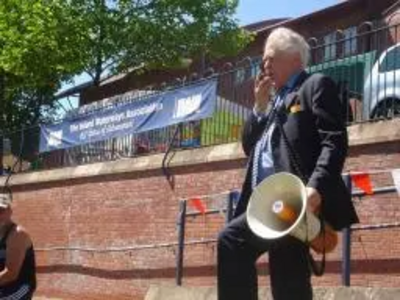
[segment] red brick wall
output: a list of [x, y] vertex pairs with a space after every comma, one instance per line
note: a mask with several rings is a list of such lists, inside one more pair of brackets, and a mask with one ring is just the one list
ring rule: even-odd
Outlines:
[[[352, 278], [352, 285], [384, 286], [389, 287], [398, 287], [400, 284], [400, 228], [394, 229], [385, 229], [370, 231], [360, 231], [353, 233], [352, 242], [352, 253], [353, 259], [352, 263], [353, 273]], [[347, 170], [389, 170], [400, 168], [400, 143], [374, 145], [367, 147], [358, 147], [351, 150], [349, 158], [347, 162]], [[391, 223], [400, 221], [400, 196], [395, 193], [373, 195], [354, 200], [361, 221], [361, 225], [372, 224]], [[393, 181], [390, 171], [381, 173], [371, 174], [371, 179], [374, 187], [378, 188], [381, 187], [393, 186]]]
[[[231, 161], [174, 169], [175, 186], [172, 190], [160, 170], [69, 181], [52, 184], [26, 186], [15, 190], [15, 219], [27, 227], [33, 237], [37, 250], [37, 257], [39, 285], [38, 294], [76, 299], [143, 299], [149, 284], [175, 283], [176, 246], [115, 252], [98, 252], [64, 251], [48, 248], [57, 247], [86, 247], [100, 249], [113, 247], [117, 248], [165, 243], [173, 243], [177, 241], [176, 225], [179, 199], [197, 195], [218, 194], [240, 187], [244, 172], [244, 161]], [[400, 229], [353, 233], [352, 270], [352, 285], [382, 286], [400, 286]], [[186, 246], [183, 285], [215, 285], [215, 243]], [[400, 167], [400, 143], [357, 148], [351, 150], [346, 170], [379, 170]], [[400, 220], [400, 196], [391, 194], [354, 199], [363, 224], [375, 224]], [[186, 240], [191, 241], [206, 238], [215, 238], [224, 221], [222, 213], [210, 216], [188, 217], [186, 227]], [[316, 285], [340, 285], [341, 246], [337, 251], [328, 257], [327, 272], [323, 278], [314, 280]], [[393, 184], [389, 173], [372, 175], [375, 187], [389, 186]], [[225, 197], [221, 195], [203, 200], [209, 208], [219, 208]], [[267, 284], [265, 257], [260, 259], [261, 283]], [[189, 204], [188, 209], [194, 210]]]

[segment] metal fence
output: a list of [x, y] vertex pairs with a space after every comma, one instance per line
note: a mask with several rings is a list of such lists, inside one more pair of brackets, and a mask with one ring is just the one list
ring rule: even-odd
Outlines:
[[[39, 154], [38, 149], [40, 135], [38, 126], [3, 135], [3, 173], [7, 173], [15, 165], [14, 172], [56, 168], [114, 160], [126, 157], [166, 152], [170, 143], [175, 150], [235, 142], [240, 140], [242, 127], [247, 117], [251, 112], [254, 99], [253, 92], [254, 79], [257, 73], [261, 57], [248, 57], [235, 64], [226, 64], [217, 72], [211, 69], [207, 70], [203, 77], [216, 77], [218, 81], [217, 94], [217, 105], [214, 115], [210, 118], [199, 121], [185, 123], [143, 133], [130, 135], [62, 150]], [[311, 49], [311, 60], [308, 72], [321, 72], [330, 76], [337, 82], [339, 96], [345, 107], [348, 124], [394, 118], [400, 116], [400, 67], [400, 44], [396, 45], [400, 35], [400, 26], [385, 27], [374, 29], [366, 23], [361, 32], [344, 32], [338, 31], [322, 39], [309, 38]], [[157, 92], [190, 84], [196, 81], [196, 76], [188, 76], [162, 86]], [[84, 110], [101, 109], [101, 105], [93, 105], [79, 108], [74, 114]], [[146, 95], [137, 95], [138, 101]], [[15, 161], [20, 157], [20, 162]], [[154, 92], [150, 90], [146, 94]]]
[[[232, 220], [234, 208], [241, 194], [236, 189], [225, 193], [225, 206], [218, 209], [208, 209], [202, 212], [196, 211], [187, 212], [187, 203], [190, 199], [182, 199], [179, 204], [179, 212], [177, 220], [177, 234], [178, 240], [177, 245], [176, 268], [176, 284], [180, 286], [183, 280], [184, 260], [185, 248], [188, 246], [203, 244], [215, 244], [217, 239], [206, 236], [199, 238], [187, 240], [185, 236], [187, 220], [188, 217], [193, 217], [225, 213], [225, 222], [227, 223]], [[341, 271], [340, 269], [341, 283], [344, 286], [351, 286], [352, 237], [352, 233], [358, 231], [367, 231], [400, 228], [400, 222], [394, 222], [392, 223], [366, 224], [362, 225], [355, 225], [345, 228], [341, 232], [342, 237], [341, 258]], [[343, 178], [349, 191], [353, 197], [363, 197], [368, 195], [363, 191], [353, 188], [351, 177], [349, 174], [343, 174]], [[373, 195], [393, 193], [397, 191], [395, 186], [388, 186], [373, 189]], [[203, 198], [214, 198], [219, 195], [208, 195]], [[376, 271], [384, 268], [377, 267]]]
[[365, 22], [362, 32], [351, 33], [339, 31], [335, 32], [330, 36], [325, 36], [325, 42], [319, 44], [317, 39], [309, 40], [312, 46], [310, 72], [322, 72], [332, 77], [338, 85], [343, 99], [348, 105], [348, 123], [373, 121], [380, 119], [390, 119], [400, 114], [400, 44], [397, 44], [400, 37], [400, 26], [396, 25], [373, 29], [372, 23]]

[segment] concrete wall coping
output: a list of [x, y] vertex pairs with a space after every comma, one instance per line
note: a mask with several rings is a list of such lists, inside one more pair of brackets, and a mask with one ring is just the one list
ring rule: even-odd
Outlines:
[[400, 118], [396, 118], [391, 120], [381, 121], [370, 123], [365, 123], [354, 125], [348, 127], [349, 141], [350, 146], [359, 146], [373, 144], [391, 142], [400, 141]]
[[[354, 287], [316, 287], [313, 290], [315, 300], [382, 300], [389, 300], [400, 299], [400, 289], [390, 288]], [[146, 295], [145, 300], [217, 300], [217, 289], [214, 287], [202, 287], [174, 286], [164, 284], [166, 285], [151, 285]], [[272, 300], [272, 297], [268, 288], [264, 287], [259, 287], [259, 299], [265, 299]], [[297, 297], [293, 296], [293, 300]]]
[[[113, 161], [103, 162], [77, 166], [50, 170], [38, 171], [12, 175], [8, 184], [12, 186], [22, 185], [37, 184], [48, 182], [52, 182], [99, 176], [104, 176], [112, 174], [116, 174], [129, 173], [143, 171], [160, 170], [165, 153], [151, 155], [143, 156], [132, 158], [126, 158]], [[206, 147], [195, 149], [182, 150], [174, 153], [172, 159], [167, 164], [169, 168], [215, 162], [241, 159], [245, 158], [240, 143], [229, 143], [210, 147]], [[0, 178], [0, 186], [4, 185], [6, 178], [5, 176]], [[172, 156], [171, 153], [168, 157]]]
[[[161, 169], [164, 153], [118, 160], [64, 168], [26, 173], [13, 175], [10, 179], [9, 185], [24, 185], [44, 183], [99, 176], [103, 176], [111, 174], [118, 174]], [[242, 150], [241, 143], [236, 142], [232, 143], [200, 148], [177, 151], [169, 162], [168, 167], [174, 167], [187, 166], [205, 163], [243, 159], [246, 158]], [[348, 128], [350, 146], [359, 146], [377, 143], [400, 141], [400, 117], [399, 119], [354, 125]], [[4, 185], [5, 176], [0, 179], [0, 186]]]

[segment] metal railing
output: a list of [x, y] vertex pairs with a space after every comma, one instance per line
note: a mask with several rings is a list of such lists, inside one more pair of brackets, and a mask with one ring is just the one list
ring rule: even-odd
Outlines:
[[332, 42], [319, 45], [317, 44], [311, 49], [311, 64], [309, 68], [310, 72], [322, 72], [332, 77], [337, 83], [341, 92], [342, 99], [347, 106], [348, 118], [348, 123], [373, 121], [380, 119], [391, 119], [400, 115], [400, 46], [399, 42], [400, 25], [393, 25], [369, 30], [347, 37], [342, 32], [336, 32]]
[[[240, 195], [237, 190], [233, 190], [226, 193], [226, 206], [222, 209], [208, 209], [204, 212], [194, 211], [187, 212], [187, 203], [190, 199], [182, 199], [179, 204], [179, 211], [177, 223], [177, 234], [178, 238], [177, 245], [176, 268], [176, 284], [180, 286], [183, 280], [184, 260], [185, 248], [188, 246], [202, 244], [213, 244], [217, 243], [217, 232], [215, 232], [215, 238], [187, 239], [185, 238], [186, 226], [186, 219], [189, 217], [197, 217], [203, 215], [210, 215], [222, 213], [221, 211], [225, 213], [225, 219], [226, 223], [232, 220], [235, 205]], [[352, 242], [352, 232], [358, 231], [377, 230], [395, 228], [400, 228], [400, 222], [395, 222], [391, 223], [369, 224], [351, 226], [342, 230], [341, 268], [340, 273], [342, 286], [351, 286], [351, 264]], [[343, 177], [347, 187], [353, 197], [368, 196], [364, 191], [353, 189], [351, 175], [345, 174]], [[393, 186], [387, 186], [387, 187], [373, 188], [373, 195], [392, 193], [394, 193], [398, 190]]]
[[[185, 123], [138, 134], [134, 134], [61, 150], [38, 154], [40, 131], [38, 126], [11, 133], [4, 133], [0, 138], [3, 142], [3, 173], [7, 173], [18, 157], [22, 160], [17, 164], [13, 172], [39, 170], [81, 165], [90, 163], [116, 160], [121, 158], [158, 153], [165, 153], [173, 137], [172, 146], [175, 150], [209, 146], [239, 141], [243, 125], [247, 117], [251, 112], [254, 99], [253, 90], [254, 79], [258, 71], [260, 57], [244, 58], [236, 64], [225, 64], [218, 73], [211, 69], [207, 70], [203, 77], [211, 76], [217, 79], [217, 104], [214, 115], [207, 119]], [[400, 45], [396, 46], [400, 31], [398, 25], [373, 29], [350, 35], [338, 33], [328, 41], [313, 39], [309, 72], [321, 72], [327, 74], [336, 81], [340, 98], [346, 111], [346, 119], [349, 124], [394, 118], [400, 116]], [[198, 75], [182, 78], [178, 78], [169, 84], [161, 84], [157, 91], [150, 90], [137, 94], [136, 102], [150, 93], [161, 92], [185, 85], [189, 85], [198, 80]], [[87, 107], [81, 107], [69, 116], [92, 109], [101, 109], [101, 105], [92, 104]], [[103, 102], [108, 104], [112, 99]]]

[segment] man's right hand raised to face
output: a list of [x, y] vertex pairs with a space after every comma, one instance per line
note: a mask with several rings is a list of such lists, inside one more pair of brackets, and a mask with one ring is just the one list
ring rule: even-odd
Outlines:
[[262, 63], [260, 72], [257, 76], [255, 82], [254, 91], [255, 99], [255, 103], [254, 107], [257, 113], [265, 113], [267, 109], [267, 107], [271, 97], [271, 92], [270, 94], [271, 89], [273, 86], [273, 81], [271, 72], [267, 69], [266, 71]]

